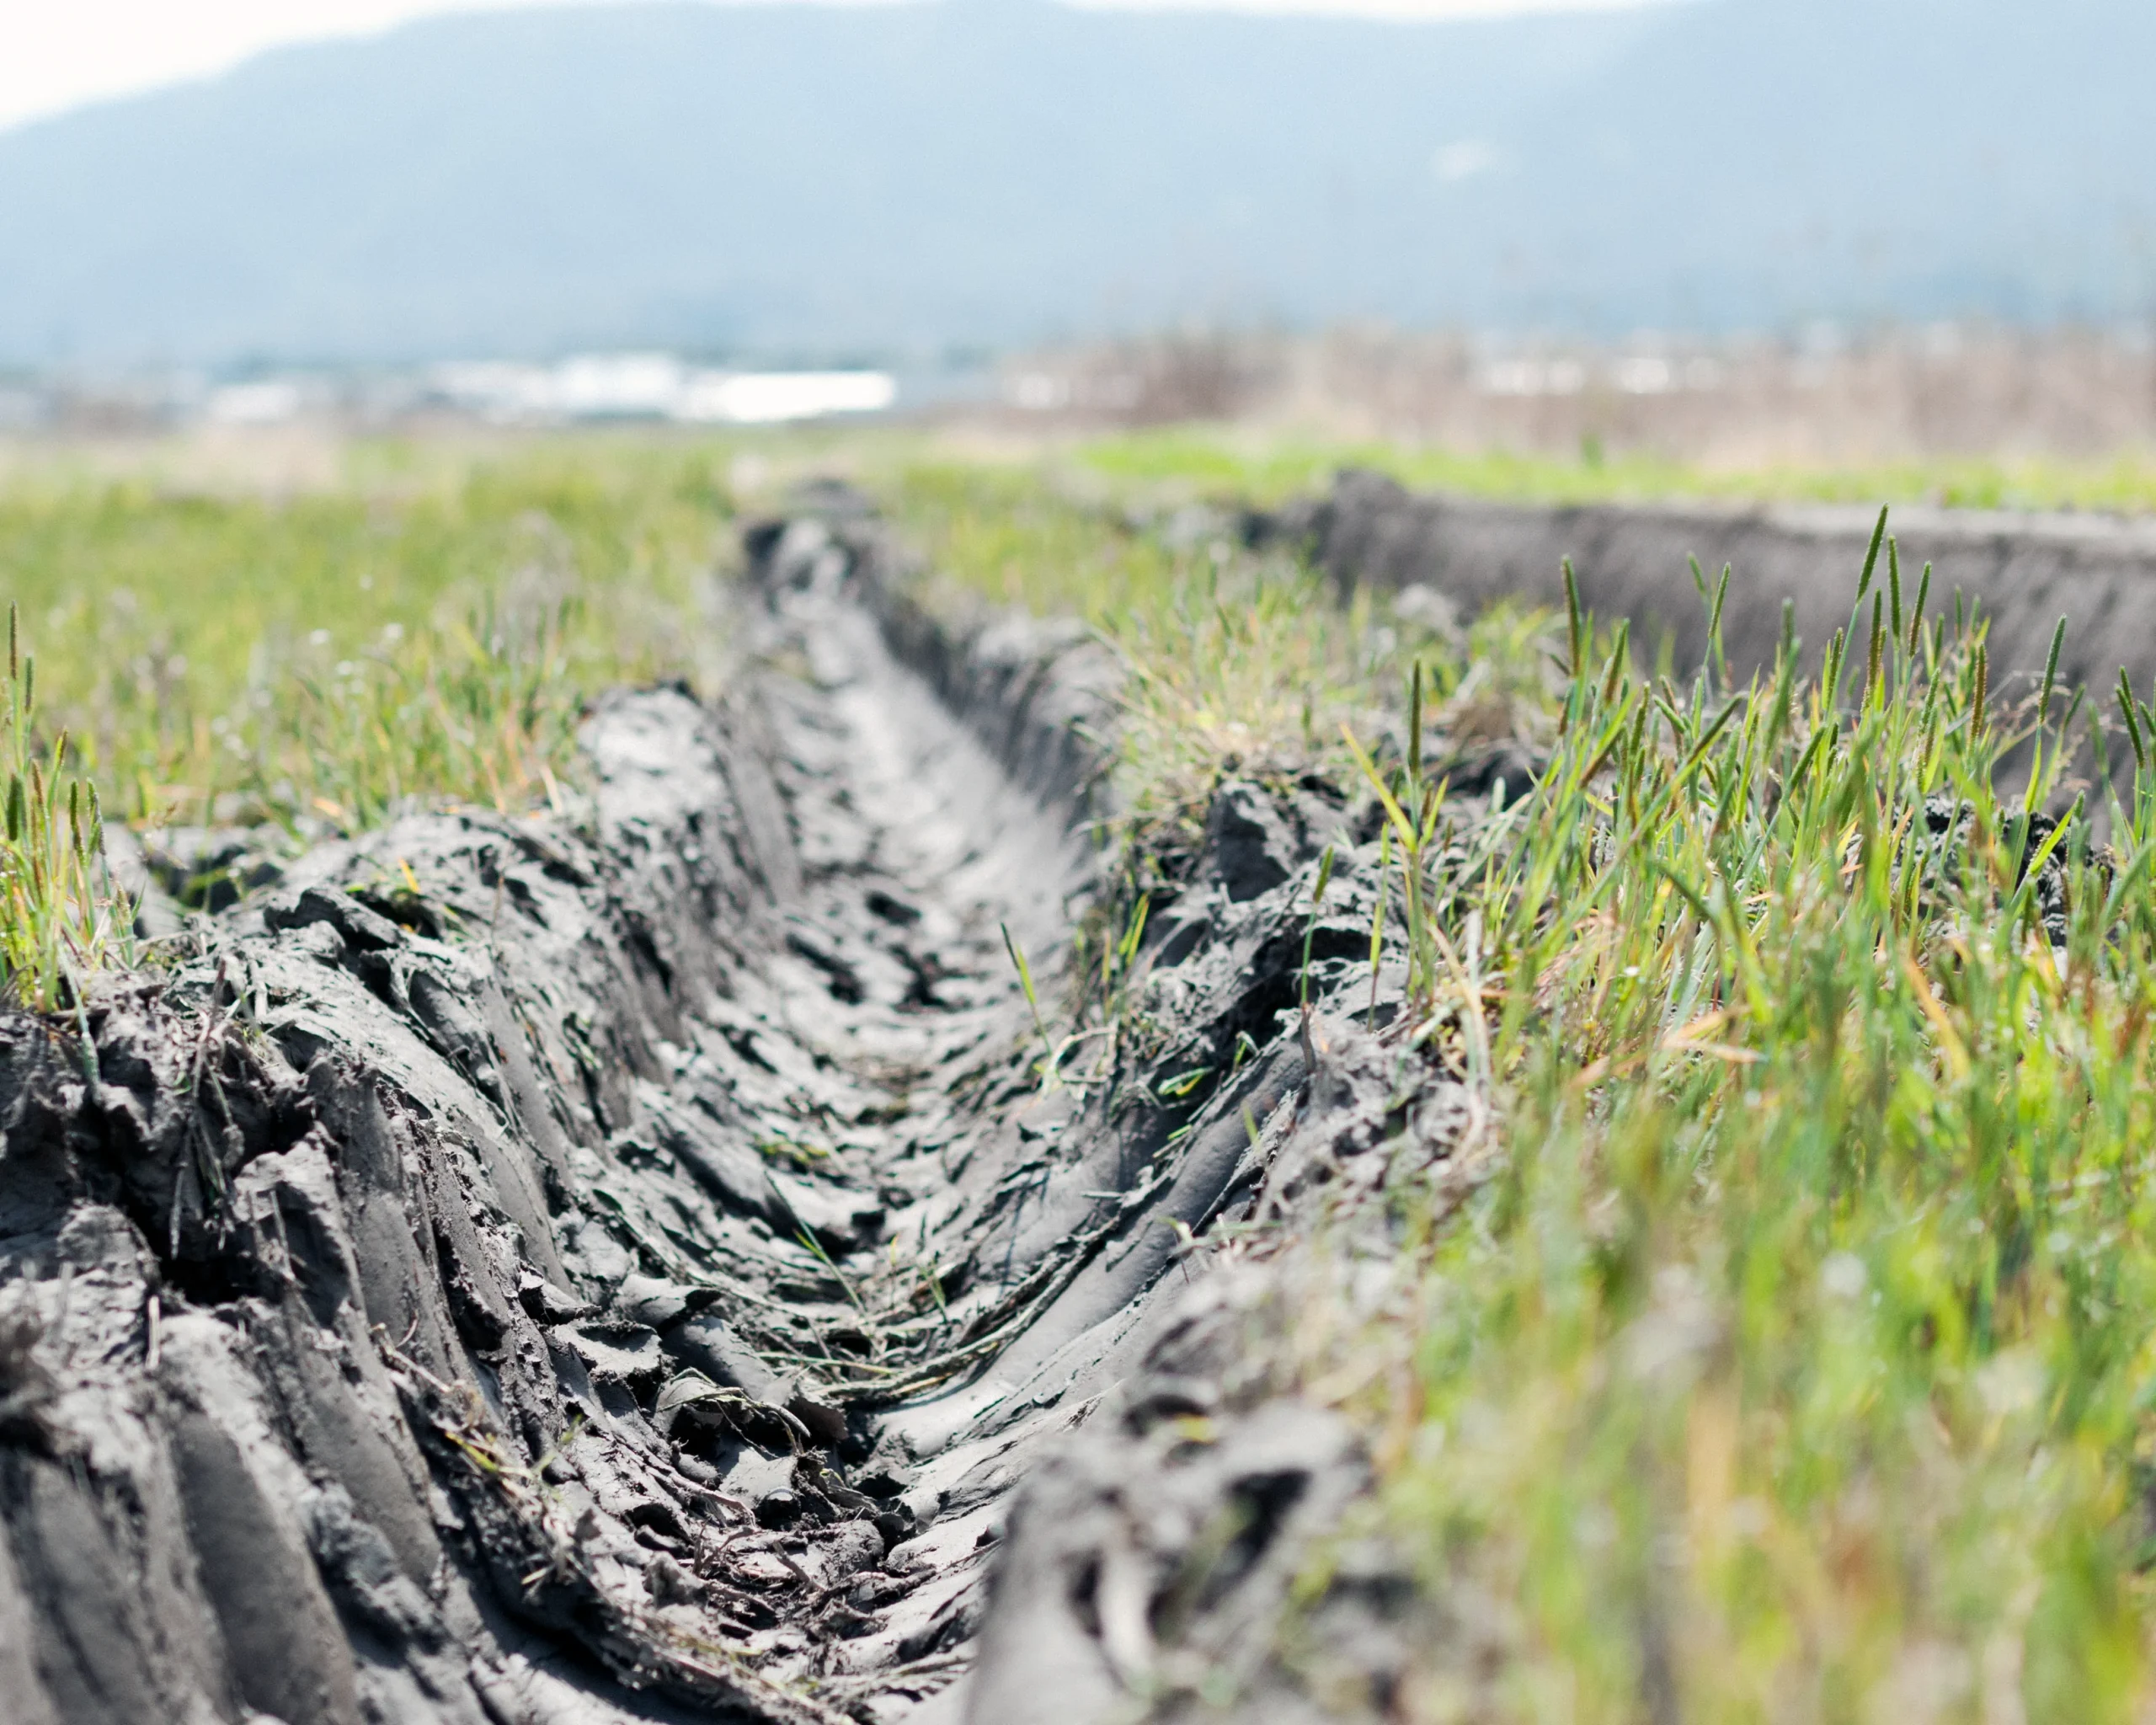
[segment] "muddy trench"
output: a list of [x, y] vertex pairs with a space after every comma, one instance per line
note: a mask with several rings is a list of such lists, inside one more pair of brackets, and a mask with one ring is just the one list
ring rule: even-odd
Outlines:
[[[1056, 1083], [1036, 1070], [1071, 992], [1072, 935], [1097, 902], [1113, 665], [1079, 635], [1030, 623], [952, 627], [911, 606], [882, 531], [848, 510], [752, 530], [725, 706], [664, 688], [611, 696], [589, 718], [590, 806], [568, 819], [432, 814], [312, 852], [279, 882], [192, 926], [182, 963], [104, 988], [69, 1021], [0, 1019], [0, 1691], [9, 1721], [576, 1722], [635, 1719], [1080, 1721], [1230, 1689], [1303, 1717], [1268, 1636], [1300, 1557], [1363, 1487], [1353, 1432], [1288, 1391], [1269, 1345], [1314, 1285], [1381, 1303], [1404, 1179], [1465, 1193], [1494, 1155], [1478, 1104], [1430, 1053], [1404, 1053], [1358, 1023], [1376, 861], [1348, 850], [1315, 926], [1307, 917], [1317, 853], [1364, 818], [1323, 783], [1226, 782], [1202, 843], [1158, 882], [1117, 1041], [1066, 1050]], [[1337, 1565], [1364, 1690], [1382, 1696], [1392, 1585]], [[1298, 1012], [1307, 937], [1314, 1011]], [[1027, 955], [1044, 1031], [1011, 951]]]

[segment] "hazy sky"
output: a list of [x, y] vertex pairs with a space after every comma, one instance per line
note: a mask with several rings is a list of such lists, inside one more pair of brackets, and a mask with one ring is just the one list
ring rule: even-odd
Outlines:
[[[273, 45], [379, 30], [414, 17], [442, 12], [504, 9], [550, 0], [0, 0], [0, 128], [80, 104], [212, 73]], [[1641, 4], [1641, 0], [1081, 0], [1097, 4], [1230, 5], [1243, 10], [1434, 18]]]

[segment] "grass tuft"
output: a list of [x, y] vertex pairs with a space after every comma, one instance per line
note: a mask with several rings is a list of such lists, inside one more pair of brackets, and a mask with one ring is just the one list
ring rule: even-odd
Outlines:
[[8, 615], [8, 677], [0, 706], [0, 771], [6, 774], [4, 837], [0, 837], [0, 985], [12, 1002], [47, 1012], [80, 1005], [87, 978], [109, 963], [131, 961], [134, 906], [115, 884], [106, 857], [102, 802], [94, 783], [67, 772], [72, 747], [64, 732], [47, 748], [33, 731], [35, 697], [35, 660], [23, 649], [19, 611], [11, 604]]

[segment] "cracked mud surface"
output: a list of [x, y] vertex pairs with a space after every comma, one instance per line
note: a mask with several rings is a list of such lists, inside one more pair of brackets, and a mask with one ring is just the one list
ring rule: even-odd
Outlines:
[[[1217, 1667], [1258, 1683], [1282, 1718], [1304, 1717], [1291, 1681], [1269, 1679], [1265, 1634], [1305, 1537], [1331, 1525], [1363, 1478], [1352, 1434], [1272, 1381], [1259, 1338], [1294, 1286], [1302, 1229], [1322, 1205], [1361, 1273], [1384, 1269], [1388, 1181], [1471, 1182], [1490, 1150], [1469, 1094], [1333, 1012], [1366, 980], [1372, 868], [1348, 855], [1315, 933], [1314, 1018], [1295, 1014], [1311, 867], [1348, 814], [1322, 786], [1225, 787], [1203, 848], [1157, 895], [1145, 943], [1145, 1031], [1087, 1081], [1043, 1087], [1038, 1032], [1005, 943], [1027, 953], [1044, 1002], [1061, 997], [1072, 930], [1099, 884], [1090, 832], [1111, 667], [1070, 633], [1014, 624], [953, 634], [894, 595], [874, 531], [804, 521], [755, 532], [745, 667], [724, 711], [669, 689], [611, 697], [586, 728], [595, 793], [582, 822], [431, 814], [319, 852], [211, 924], [177, 969], [111, 989], [72, 1023], [0, 1019], [0, 1694], [24, 1725], [54, 1721], [1080, 1720], [1192, 1692]], [[1364, 1624], [1370, 1691], [1383, 1690], [1384, 1633]], [[1163, 1101], [1162, 1076], [1207, 1071], [1198, 1094]]]

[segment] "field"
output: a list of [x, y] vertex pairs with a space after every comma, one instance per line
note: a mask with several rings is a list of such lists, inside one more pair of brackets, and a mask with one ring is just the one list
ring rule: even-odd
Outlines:
[[[1222, 775], [1329, 781], [1373, 820], [1352, 866], [1380, 886], [1380, 927], [1332, 927], [1335, 944], [1369, 943], [1401, 1001], [1396, 1030], [1497, 1122], [1499, 1171], [1461, 1204], [1410, 1182], [1391, 1194], [1406, 1249], [1379, 1320], [1315, 1300], [1277, 1342], [1278, 1369], [1367, 1434], [1377, 1482], [1339, 1544], [1314, 1557], [1280, 1653], [1328, 1708], [1417, 1720], [2140, 1718], [2156, 1699], [2156, 1603], [2147, 1581], [2156, 1402], [2150, 1017], [2156, 1010], [2156, 717], [2137, 692], [2049, 689], [2026, 711], [1993, 711], [1981, 642], [1887, 559], [1849, 572], [1849, 633], [1739, 688], [1708, 667], [1682, 684], [1641, 670], [1619, 619], [1499, 609], [1456, 630], [1364, 598], [1343, 611], [1307, 570], [1244, 552], [1189, 505], [1275, 499], [1355, 458], [1417, 483], [1545, 500], [1676, 494], [2139, 510], [2156, 505], [2156, 464], [1934, 463], [1882, 471], [1710, 473], [1646, 462], [1476, 457], [1161, 431], [1031, 450], [899, 436], [351, 447], [330, 475], [286, 493], [25, 457], [0, 489], [0, 569], [20, 617], [0, 949], [25, 1005], [72, 1009], [102, 966], [136, 962], [85, 809], [112, 825], [274, 827], [294, 847], [420, 806], [574, 809], [579, 714], [608, 685], [676, 677], [719, 692], [736, 530], [807, 472], [835, 468], [871, 489], [925, 557], [926, 602], [1081, 617], [1123, 668], [1109, 928], [1131, 923], [1149, 868], [1197, 839]], [[1358, 1534], [1383, 1532], [1417, 1580], [1412, 1657], [1393, 1700], [1358, 1693], [1321, 1627], [1331, 1566]], [[2097, 708], [2119, 708], [2140, 768], [2103, 851], [2037, 814]], [[1539, 761], [1534, 785], [1455, 797], [1445, 764], [1497, 743]], [[1084, 983], [1042, 1005], [1060, 1028], [1102, 1024], [1129, 1000]], [[1991, 788], [1999, 755], [2034, 736], [2051, 766], [2011, 804]], [[1312, 928], [1342, 914], [1327, 864], [1310, 873]]]
[[[1044, 607], [1088, 606], [1135, 670], [1129, 763], [1143, 787], [1191, 820], [1207, 765], [1229, 754], [1356, 777], [1338, 725], [1390, 692], [1396, 734], [1405, 664], [1423, 665], [1438, 737], [1504, 729], [1552, 751], [1537, 792], [1503, 820], [1452, 828], [1443, 794], [1391, 761], [1399, 914], [1411, 919], [1417, 1016], [1506, 1121], [1509, 1167], [1469, 1211], [1433, 1229], [1391, 1322], [1346, 1334], [1314, 1315], [1299, 1343], [1307, 1386], [1351, 1406], [1378, 1437], [1388, 1484], [1370, 1518], [1417, 1550], [1434, 1632], [1407, 1717], [1854, 1718], [1889, 1706], [1929, 1717], [2124, 1717], [2147, 1701], [2149, 1221], [2143, 1159], [2149, 1119], [2151, 775], [2143, 772], [2108, 857], [2027, 818], [2050, 785], [2007, 807], [1989, 789], [1996, 755], [2032, 731], [2061, 759], [2069, 691], [2009, 729], [1985, 718], [1978, 647], [1881, 568], [1859, 593], [1842, 664], [1784, 662], [1762, 686], [1649, 686], [1605, 626], [1496, 614], [1460, 643], [1325, 611], [1307, 589], [1146, 547], [1085, 558], [1055, 517], [980, 504], [942, 515], [947, 558], [991, 593]], [[1103, 465], [1148, 479], [1192, 467], [1225, 485], [1252, 466], [1170, 440], [1111, 451]], [[1434, 464], [1413, 477], [1497, 484], [1514, 495], [1589, 495], [1588, 479], [1521, 464]], [[1803, 475], [1770, 485], [1782, 495], [1859, 495], [1853, 480]], [[2021, 495], [1993, 471], [1977, 496]]]

